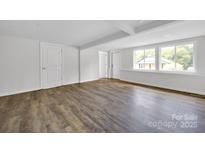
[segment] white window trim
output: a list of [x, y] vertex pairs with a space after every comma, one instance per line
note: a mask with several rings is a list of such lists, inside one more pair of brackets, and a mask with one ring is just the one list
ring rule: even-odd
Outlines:
[[[185, 40], [181, 41], [174, 41], [170, 43], [164, 43], [155, 45], [151, 45], [140, 47], [133, 48], [133, 71], [142, 72], [158, 73], [175, 74], [193, 75], [198, 75], [197, 66], [197, 47], [197, 41], [195, 40]], [[179, 71], [175, 70], [175, 71], [164, 70], [160, 70], [160, 66], [159, 68], [160, 62], [160, 49], [164, 47], [174, 46], [176, 53], [176, 46], [181, 45], [185, 45], [188, 44], [193, 44], [194, 48], [193, 49], [193, 64], [194, 70], [193, 72], [185, 71]], [[144, 53], [146, 49], [150, 49], [153, 48], [155, 49], [155, 70], [141, 69], [136, 69], [135, 66], [135, 56], [134, 58], [135, 51], [140, 50], [144, 50]]]
[[139, 72], [146, 73], [155, 73], [159, 74], [157, 73], [162, 74], [169, 74], [184, 75], [196, 75], [197, 76], [201, 74], [190, 72], [182, 72], [168, 71], [162, 71], [148, 70], [144, 70], [130, 69], [123, 69], [120, 71], [128, 71], [137, 72], [141, 73]]

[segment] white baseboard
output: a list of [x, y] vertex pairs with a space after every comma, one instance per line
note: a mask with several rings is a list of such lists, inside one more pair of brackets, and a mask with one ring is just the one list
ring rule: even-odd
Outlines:
[[[0, 97], [13, 95], [18, 94], [29, 92], [34, 91], [40, 90], [43, 88], [38, 87], [40, 88], [27, 89], [16, 91], [7, 92], [3, 93], [0, 93]], [[62, 84], [62, 86], [65, 85], [69, 85], [79, 83], [78, 81], [76, 82], [66, 82]], [[90, 80], [86, 80], [79, 82], [82, 83], [92, 81], [98, 80], [98, 78]]]
[[16, 91], [9, 92], [1, 93], [0, 92], [0, 97], [13, 95], [23, 93], [34, 91], [40, 90], [42, 88], [35, 88], [31, 89], [27, 89]]
[[137, 83], [145, 85], [157, 87], [162, 88], [173, 90], [180, 91], [184, 92], [197, 94], [201, 95], [205, 95], [205, 93], [201, 91], [192, 90], [188, 90], [183, 88], [178, 88], [161, 85], [153, 84], [148, 83], [150, 84], [142, 82], [137, 82], [132, 80], [120, 79], [122, 81], [131, 82], [132, 83], [136, 83], [137, 85]]
[[75, 82], [65, 82], [61, 85], [69, 85], [79, 83], [78, 81], [73, 81]]
[[93, 81], [99, 80], [99, 78], [95, 78], [93, 79], [83, 80], [79, 82], [82, 83]]

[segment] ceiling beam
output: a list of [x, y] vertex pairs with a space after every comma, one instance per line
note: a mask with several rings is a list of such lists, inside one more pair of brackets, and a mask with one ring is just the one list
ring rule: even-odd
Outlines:
[[116, 20], [112, 21], [111, 20], [109, 21], [104, 21], [106, 22], [112, 26], [130, 35], [134, 35], [135, 33], [135, 29], [133, 28], [125, 22], [123, 21], [114, 21]]
[[146, 24], [145, 24], [141, 26], [137, 27], [134, 29], [135, 33], [138, 33], [148, 30], [158, 27], [168, 24], [175, 22], [177, 21], [175, 20], [157, 20], [150, 23]]

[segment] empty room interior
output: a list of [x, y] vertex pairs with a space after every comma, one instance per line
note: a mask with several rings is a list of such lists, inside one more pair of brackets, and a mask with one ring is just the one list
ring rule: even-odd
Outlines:
[[0, 20], [0, 133], [7, 133], [190, 133], [205, 132], [205, 20], [200, 20]]

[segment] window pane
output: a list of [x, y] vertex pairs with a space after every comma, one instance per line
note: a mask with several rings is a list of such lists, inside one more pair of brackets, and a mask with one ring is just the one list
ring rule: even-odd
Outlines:
[[160, 53], [160, 70], [164, 70], [171, 71], [175, 70], [175, 47], [173, 46], [171, 47], [165, 47], [161, 48]]
[[144, 66], [145, 64], [145, 69], [151, 70], [155, 70], [155, 49], [153, 48], [151, 49], [146, 49], [145, 52], [145, 59], [144, 62], [145, 60]]
[[188, 45], [184, 45], [176, 46], [176, 70], [179, 71], [194, 71], [193, 64], [193, 44], [186, 44]]
[[134, 51], [134, 68], [137, 69], [144, 69], [144, 50], [136, 50], [138, 51]]

